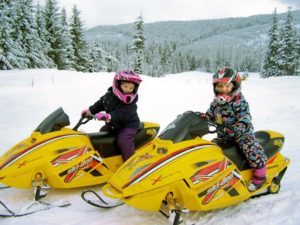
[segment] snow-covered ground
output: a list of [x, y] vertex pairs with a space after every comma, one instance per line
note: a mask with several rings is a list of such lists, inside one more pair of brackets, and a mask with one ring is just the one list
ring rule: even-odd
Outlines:
[[[265, 79], [260, 79], [257, 74], [250, 74], [249, 79], [243, 83], [242, 90], [250, 105], [254, 125], [256, 130], [266, 129], [278, 131], [284, 134], [286, 139], [282, 153], [293, 161], [282, 181], [280, 194], [259, 197], [229, 208], [205, 213], [191, 212], [186, 224], [209, 225], [230, 225], [234, 224], [265, 225], [300, 224], [300, 193], [300, 172], [299, 168], [300, 154], [300, 136], [298, 132], [300, 125], [300, 111], [299, 96], [300, 77], [281, 77]], [[30, 134], [47, 115], [61, 106], [69, 116], [72, 127], [78, 121], [81, 111], [97, 100], [112, 83], [114, 73], [101, 73], [87, 74], [68, 71], [46, 70], [33, 70], [15, 71], [0, 71], [0, 155], [16, 143]], [[161, 130], [178, 115], [188, 110], [201, 111], [206, 111], [213, 98], [211, 79], [211, 75], [199, 72], [189, 72], [181, 74], [167, 75], [162, 78], [153, 78], [142, 75], [143, 81], [140, 87], [139, 94], [138, 110], [141, 120], [161, 123]], [[80, 195], [82, 188], [68, 190], [52, 190], [47, 197], [49, 201], [61, 198], [69, 200], [72, 205], [66, 208], [56, 208], [24, 217], [14, 218], [0, 218], [0, 224], [28, 225], [32, 224], [55, 225], [76, 225], [83, 224], [96, 225], [100, 224], [111, 225], [145, 224], [149, 225], [170, 223], [158, 213], [141, 211], [125, 205], [109, 210], [98, 209], [87, 204], [81, 200]], [[0, 200], [6, 203], [12, 208], [18, 208], [32, 200], [32, 190], [11, 189], [0, 190]], [[84, 127], [85, 131], [96, 131], [101, 126], [100, 122], [96, 121]], [[100, 187], [93, 187], [95, 191]]]

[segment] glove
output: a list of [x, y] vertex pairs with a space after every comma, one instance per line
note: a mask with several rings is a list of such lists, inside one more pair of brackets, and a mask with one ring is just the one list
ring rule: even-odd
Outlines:
[[98, 113], [95, 115], [98, 120], [103, 120], [107, 122], [109, 122], [111, 118], [111, 115], [109, 114], [103, 113], [99, 112], [101, 113]]
[[91, 116], [92, 115], [89, 109], [86, 109], [82, 111], [81, 114], [82, 117]]
[[206, 121], [207, 117], [206, 113], [200, 113], [199, 116], [201, 119], [205, 119]]

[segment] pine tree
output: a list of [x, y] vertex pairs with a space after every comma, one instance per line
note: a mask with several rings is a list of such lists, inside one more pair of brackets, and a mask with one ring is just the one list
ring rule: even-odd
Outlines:
[[55, 65], [53, 61], [48, 55], [47, 53], [50, 51], [50, 44], [47, 40], [47, 38], [49, 34], [47, 30], [46, 29], [46, 24], [42, 9], [40, 5], [38, 4], [37, 3], [36, 10], [36, 14], [35, 18], [37, 34], [42, 43], [42, 47], [40, 50], [44, 55], [47, 61], [47, 67], [50, 68], [55, 67]]
[[209, 58], [206, 58], [204, 61], [203, 65], [205, 69], [206, 72], [212, 72], [213, 70], [211, 67], [211, 62]]
[[104, 50], [100, 47], [98, 43], [94, 43], [89, 49], [90, 49], [89, 53], [88, 66], [88, 71], [91, 72], [107, 71], [106, 54]]
[[269, 37], [269, 43], [268, 43], [266, 52], [263, 64], [261, 73], [261, 77], [266, 78], [272, 76], [276, 76], [280, 75], [279, 62], [279, 58], [278, 60], [279, 54], [279, 35], [278, 22], [278, 18], [276, 9], [275, 8], [272, 18], [272, 24], [270, 28], [268, 33]]
[[297, 46], [297, 34], [294, 27], [292, 23], [293, 19], [290, 7], [287, 14], [287, 18], [283, 27], [282, 32], [282, 39], [280, 42], [280, 47], [279, 51], [281, 56], [281, 60], [279, 62], [279, 66], [281, 70], [284, 75], [294, 75], [295, 73], [296, 68], [298, 59]]
[[69, 24], [68, 26], [67, 19], [66, 10], [63, 8], [61, 12], [61, 21], [62, 37], [62, 41], [61, 50], [63, 51], [63, 55], [67, 56], [66, 57], [65, 59], [64, 68], [62, 69], [71, 69], [74, 63], [75, 59], [74, 54], [74, 50], [71, 41], [71, 37], [69, 29]]
[[61, 25], [61, 15], [59, 12], [59, 8], [58, 8], [56, 0], [47, 0], [46, 3], [44, 14], [45, 21], [46, 25], [46, 29], [48, 33], [47, 40], [48, 43], [50, 43], [50, 48], [48, 53], [47, 54], [53, 61], [57, 67], [58, 69], [62, 69], [66, 68], [68, 63], [67, 63], [66, 59], [68, 58], [65, 53], [67, 52], [62, 49], [63, 41]]
[[74, 53], [74, 61], [73, 68], [74, 68], [78, 71], [87, 71], [88, 64], [87, 49], [87, 44], [84, 35], [83, 23], [80, 19], [80, 13], [75, 5], [73, 8], [70, 25], [71, 42], [73, 47]]
[[0, 0], [0, 69], [3, 70], [21, 69], [26, 68], [26, 63], [25, 54], [18, 42], [13, 39], [11, 35], [12, 29], [12, 25], [14, 17], [13, 12], [15, 11], [14, 6], [11, 0]]
[[132, 66], [134, 71], [141, 74], [143, 71], [144, 50], [144, 44], [145, 40], [143, 32], [144, 32], [144, 22], [142, 16], [139, 16], [135, 22], [135, 30], [136, 32], [134, 36], [134, 45], [133, 43], [132, 49], [134, 53], [133, 66]]
[[298, 60], [297, 61], [296, 72], [295, 70], [296, 74], [296, 75], [300, 75], [300, 35], [298, 32], [297, 35], [296, 43], [297, 57]]
[[44, 68], [48, 66], [48, 59], [45, 55], [42, 49], [42, 42], [37, 32], [36, 25], [34, 17], [34, 9], [33, 5], [32, 0], [18, 0], [16, 4], [16, 16], [12, 26], [12, 35], [13, 39], [17, 41], [21, 46], [24, 52], [25, 52], [27, 65], [26, 67], [31, 68]]

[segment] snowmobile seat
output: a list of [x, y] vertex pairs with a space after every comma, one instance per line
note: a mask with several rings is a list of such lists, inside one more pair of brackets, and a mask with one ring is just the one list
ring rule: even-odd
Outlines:
[[[95, 150], [97, 150], [101, 156], [101, 157], [105, 158], [120, 155], [121, 153], [117, 145], [116, 134], [114, 133], [109, 133], [98, 132], [94, 133], [89, 133], [88, 135]], [[135, 148], [137, 149], [144, 145], [146, 143], [154, 138], [153, 135], [147, 133], [147, 129], [152, 129], [150, 128], [144, 129], [144, 124], [145, 123], [141, 122], [137, 133], [135, 137]]]
[[[272, 157], [281, 150], [282, 147], [284, 142], [284, 137], [279, 137], [271, 138], [270, 134], [266, 131], [257, 131], [256, 133], [255, 131], [255, 136], [260, 145], [262, 146], [265, 151], [266, 154], [268, 159], [269, 159]], [[278, 144], [279, 143], [281, 144]]]
[[232, 161], [237, 167], [240, 171], [245, 170], [250, 168], [245, 156], [243, 153], [235, 143], [226, 142], [218, 143], [218, 145], [222, 148], [224, 155]]
[[116, 135], [108, 132], [102, 133], [104, 132], [96, 132], [94, 133], [89, 133], [88, 135], [93, 146], [95, 150], [99, 152], [100, 156], [104, 158], [109, 157], [120, 155], [121, 153], [117, 147], [116, 140]]
[[[219, 143], [219, 145], [223, 150], [224, 155], [230, 159], [237, 167], [240, 171], [250, 169], [250, 167], [248, 163], [244, 154], [243, 153], [236, 144], [225, 142], [221, 143]], [[281, 142], [285, 141], [283, 137], [271, 139], [269, 133], [265, 131], [256, 131], [255, 134], [256, 139], [263, 148], [264, 149], [268, 159], [269, 159], [273, 156], [278, 152], [280, 151], [281, 147], [280, 145], [280, 147], [274, 144], [274, 142], [280, 140]]]

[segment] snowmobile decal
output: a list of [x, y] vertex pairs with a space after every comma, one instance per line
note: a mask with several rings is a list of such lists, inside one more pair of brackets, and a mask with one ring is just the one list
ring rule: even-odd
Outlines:
[[139, 156], [136, 157], [129, 162], [124, 168], [125, 169], [127, 169], [128, 167], [129, 170], [136, 166], [139, 163], [145, 160], [150, 159], [153, 157], [154, 156], [152, 156], [147, 153], [146, 154]]
[[155, 184], [162, 181], [162, 175], [161, 175], [157, 178], [151, 180], [153, 181], [152, 185], [156, 185]]
[[278, 139], [274, 140], [274, 145], [278, 147], [280, 150], [283, 146], [283, 141], [281, 139]]
[[15, 146], [9, 151], [8, 150], [7, 155], [12, 154], [13, 154], [13, 152], [21, 148], [23, 148], [27, 147], [27, 144], [25, 142], [21, 142], [23, 143], [20, 143]]
[[16, 164], [18, 165], [17, 168], [19, 169], [23, 167], [23, 166], [27, 166], [28, 164], [32, 162], [40, 159], [42, 157], [39, 157], [35, 158], [31, 160], [25, 160], [19, 163]]
[[272, 157], [272, 158], [267, 161], [267, 165], [270, 164], [272, 164], [275, 159], [276, 159], [277, 155], [276, 153], [276, 155]]
[[214, 174], [221, 172], [231, 165], [227, 158], [223, 159], [223, 160], [213, 164], [197, 172], [193, 175], [192, 175], [190, 179], [194, 185], [201, 181], [204, 182], [211, 178]]
[[207, 191], [206, 197], [203, 199], [202, 203], [205, 205], [209, 203], [214, 197], [220, 188], [221, 188], [229, 182], [233, 178], [233, 174], [231, 172], [231, 174], [209, 188]]
[[[99, 163], [93, 156], [90, 157], [84, 160], [78, 164], [72, 167], [66, 171], [66, 176], [64, 180], [65, 183], [67, 183], [71, 182], [76, 175], [80, 170], [85, 170], [91, 168], [92, 168]], [[65, 176], [65, 173], [64, 174]]]
[[36, 149], [52, 142], [57, 140], [69, 137], [76, 136], [81, 136], [84, 134], [68, 134], [66, 135], [62, 135], [56, 136], [52, 138], [44, 140], [40, 142], [34, 144], [20, 152], [13, 155], [8, 159], [1, 165], [0, 164], [0, 169], [2, 169], [10, 165], [16, 161], [20, 158], [28, 154]]
[[[199, 199], [205, 195], [204, 199], [202, 200], [202, 204], [206, 205], [207, 204], [215, 197], [216, 197], [217, 192], [221, 189], [226, 192], [231, 196], [236, 196], [239, 194], [235, 188], [233, 188], [236, 183], [240, 181], [241, 181], [241, 175], [235, 170], [234, 170], [227, 176], [218, 182], [216, 183], [205, 191], [201, 193], [198, 194]], [[244, 183], [241, 184], [245, 185]], [[223, 168], [222, 172], [224, 170]]]
[[205, 148], [212, 145], [199, 145], [197, 146], [189, 146], [189, 147], [178, 150], [156, 162], [151, 164], [144, 169], [140, 172], [131, 178], [129, 182], [128, 182], [121, 188], [124, 188], [136, 183], [142, 180], [153, 173], [160, 168], [170, 163], [176, 159], [189, 153], [200, 149]]
[[73, 159], [81, 156], [85, 154], [88, 150], [88, 146], [87, 145], [83, 145], [85, 146], [76, 149], [60, 156], [56, 157], [55, 159], [51, 161], [52, 165], [56, 167], [63, 164], [67, 163]]

